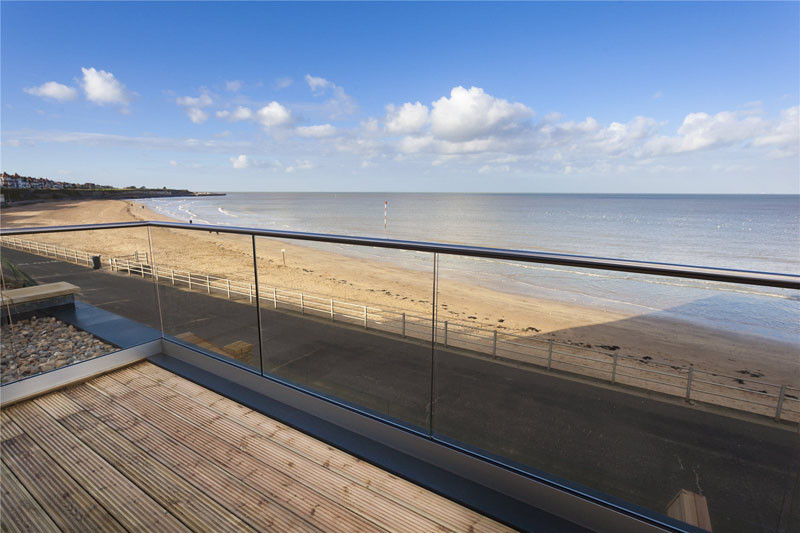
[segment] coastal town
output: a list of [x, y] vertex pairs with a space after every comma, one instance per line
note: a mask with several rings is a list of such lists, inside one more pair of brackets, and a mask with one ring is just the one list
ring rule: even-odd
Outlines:
[[46, 178], [37, 177], [21, 176], [17, 173], [11, 174], [7, 172], [3, 171], [0, 177], [0, 187], [11, 189], [110, 189], [114, 187], [106, 185], [100, 185], [93, 183], [74, 183], [62, 181], [57, 181]]

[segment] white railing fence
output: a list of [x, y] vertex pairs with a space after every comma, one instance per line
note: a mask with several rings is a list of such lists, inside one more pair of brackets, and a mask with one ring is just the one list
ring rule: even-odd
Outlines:
[[[446, 348], [477, 353], [506, 364], [535, 367], [591, 377], [617, 385], [657, 391], [689, 401], [700, 401], [772, 417], [776, 420], [800, 421], [800, 387], [761, 381], [748, 374], [733, 376], [697, 369], [692, 366], [673, 365], [654, 361], [652, 357], [623, 355], [612, 350], [600, 350], [590, 347], [525, 336], [495, 329], [485, 329], [460, 320], [438, 320], [434, 329], [432, 318], [397, 309], [381, 308], [287, 288], [258, 285], [258, 291], [253, 283], [158, 265], [152, 265], [146, 252], [137, 251], [130, 255], [104, 258], [101, 264], [114, 272], [154, 279], [159, 282], [220, 297], [254, 303], [257, 296], [263, 306], [324, 318], [427, 342], [434, 336], [436, 344]], [[93, 266], [92, 253], [11, 237], [3, 237], [2, 244], [9, 247], [86, 266]]]

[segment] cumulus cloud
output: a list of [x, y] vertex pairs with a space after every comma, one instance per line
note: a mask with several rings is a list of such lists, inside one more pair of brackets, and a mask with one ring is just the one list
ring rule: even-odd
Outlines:
[[387, 132], [394, 134], [402, 134], [415, 133], [423, 129], [427, 125], [429, 112], [428, 107], [418, 102], [412, 103], [408, 102], [397, 108], [391, 104], [386, 106], [386, 110], [385, 127]]
[[82, 68], [83, 79], [81, 84], [84, 90], [87, 100], [99, 105], [116, 105], [127, 106], [130, 100], [130, 96], [126, 88], [112, 73], [102, 70], [97, 70], [93, 68]]
[[301, 137], [312, 138], [322, 138], [329, 137], [336, 134], [336, 128], [330, 124], [322, 124], [320, 125], [316, 125], [301, 127], [297, 127], [295, 130], [296, 134]]
[[186, 110], [188, 116], [193, 123], [197, 124], [201, 124], [205, 122], [208, 118], [208, 114], [200, 108], [195, 108], [193, 107]]
[[230, 157], [229, 160], [234, 169], [242, 169], [264, 167], [274, 170], [282, 166], [279, 161], [267, 159], [256, 159], [244, 154], [234, 157]]
[[266, 128], [276, 127], [289, 125], [293, 119], [290, 111], [285, 107], [276, 101], [274, 101], [256, 111], [256, 120]]
[[226, 90], [230, 92], [237, 92], [242, 88], [243, 84], [240, 80], [229, 80], [231, 81], [226, 81]]
[[797, 154], [800, 149], [800, 106], [795, 106], [782, 111], [779, 119], [762, 135], [753, 140], [753, 145], [759, 147], [770, 147], [774, 149], [769, 154], [774, 157], [780, 157], [793, 155]]
[[217, 118], [229, 120], [231, 122], [235, 122], [249, 120], [253, 118], [253, 114], [250, 108], [242, 106], [238, 106], [234, 111], [224, 110], [217, 111], [216, 114]]
[[176, 103], [181, 106], [191, 107], [195, 107], [200, 108], [209, 106], [213, 104], [213, 100], [207, 93], [203, 93], [196, 97], [192, 97], [188, 96], [182, 97], [177, 98]]
[[449, 141], [467, 141], [475, 139], [507, 134], [523, 129], [529, 118], [533, 115], [533, 111], [522, 103], [512, 103], [485, 93], [483, 89], [474, 86], [469, 89], [460, 86], [452, 89], [449, 97], [443, 97], [433, 103], [431, 114], [431, 130], [437, 137]]
[[240, 156], [234, 157], [229, 158], [230, 161], [234, 169], [243, 169], [247, 168], [251, 166], [251, 161], [246, 154], [241, 154]]
[[24, 92], [32, 95], [59, 101], [66, 101], [75, 99], [77, 96], [77, 89], [58, 83], [54, 81], [50, 81], [36, 87], [23, 88]]
[[732, 111], [723, 111], [712, 115], [704, 112], [692, 113], [688, 114], [677, 132], [677, 136], [661, 136], [648, 141], [642, 148], [640, 155], [649, 157], [695, 151], [729, 145], [743, 142], [763, 134], [765, 130], [766, 123], [762, 117], [748, 114], [742, 114]]

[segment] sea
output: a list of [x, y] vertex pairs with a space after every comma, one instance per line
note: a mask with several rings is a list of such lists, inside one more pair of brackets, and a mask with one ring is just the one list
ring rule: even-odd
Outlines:
[[[308, 193], [232, 192], [222, 196], [150, 199], [142, 201], [155, 211], [183, 221], [233, 226], [446, 243], [724, 268], [800, 275], [800, 195], [530, 194], [386, 193]], [[475, 258], [439, 256], [439, 276], [485, 286], [500, 291], [626, 313], [656, 315], [800, 345], [800, 299], [798, 291]], [[310, 244], [349, 256], [390, 262], [431, 275], [433, 262], [431, 254], [354, 246]]]

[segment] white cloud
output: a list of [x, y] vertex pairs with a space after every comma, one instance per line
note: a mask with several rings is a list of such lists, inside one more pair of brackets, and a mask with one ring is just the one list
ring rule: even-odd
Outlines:
[[231, 162], [234, 169], [242, 169], [247, 168], [251, 166], [251, 161], [247, 155], [242, 154], [236, 157], [229, 158], [230, 162]]
[[274, 85], [277, 89], [283, 89], [288, 87], [292, 85], [293, 81], [294, 80], [290, 77], [282, 77], [275, 80]]
[[510, 165], [498, 165], [494, 166], [486, 164], [488, 165], [484, 165], [478, 169], [478, 173], [483, 174], [506, 173], [510, 171]]
[[326, 102], [326, 110], [329, 114], [331, 118], [339, 118], [354, 113], [357, 107], [353, 99], [345, 92], [343, 88], [324, 78], [312, 76], [308, 74], [304, 77], [314, 95], [321, 95], [330, 92], [331, 96]]
[[618, 154], [630, 149], [640, 141], [654, 136], [658, 130], [658, 125], [654, 119], [641, 116], [637, 116], [632, 120], [627, 123], [612, 122], [608, 127], [600, 130], [595, 137], [596, 141], [602, 149], [606, 152], [614, 154]]
[[309, 170], [314, 168], [312, 163], [307, 160], [298, 160], [295, 165], [290, 166], [286, 167], [285, 172], [290, 173], [294, 172], [298, 170]]
[[188, 116], [193, 123], [197, 124], [201, 124], [205, 122], [208, 118], [208, 114], [200, 108], [188, 108], [186, 111]]
[[286, 126], [292, 122], [291, 112], [285, 107], [276, 101], [274, 101], [256, 111], [256, 120], [266, 128], [281, 126]]
[[649, 157], [695, 151], [741, 143], [764, 133], [766, 124], [762, 117], [748, 114], [741, 115], [732, 111], [723, 111], [713, 115], [703, 112], [688, 114], [678, 130], [678, 135], [671, 137], [663, 136], [652, 139], [645, 144], [640, 152], [642, 157]]
[[312, 91], [316, 93], [322, 92], [326, 89], [335, 85], [325, 78], [312, 76], [308, 74], [304, 77], [309, 86]]
[[82, 84], [87, 100], [100, 105], [112, 104], [126, 106], [130, 100], [130, 96], [124, 85], [116, 79], [112, 73], [102, 70], [97, 70], [94, 68], [82, 68], [83, 77]]
[[385, 120], [385, 127], [388, 132], [394, 134], [402, 134], [415, 133], [422, 130], [427, 125], [429, 112], [428, 107], [418, 102], [412, 103], [408, 102], [397, 108], [391, 104], [386, 106], [387, 114]]
[[174, 160], [170, 160], [169, 162], [170, 166], [175, 167], [179, 166], [178, 162]]
[[443, 97], [433, 103], [431, 114], [431, 131], [438, 137], [448, 141], [467, 141], [475, 139], [507, 134], [521, 130], [534, 112], [522, 103], [512, 103], [505, 100], [493, 97], [477, 87], [472, 87], [468, 90], [460, 86], [452, 89], [449, 97]]
[[253, 114], [250, 108], [242, 106], [238, 106], [233, 112], [226, 110], [221, 110], [216, 112], [217, 118], [230, 120], [228, 121], [232, 122], [236, 122], [240, 121], [249, 120], [253, 118]]
[[77, 89], [58, 83], [54, 81], [49, 81], [37, 87], [23, 88], [26, 93], [44, 98], [47, 98], [59, 101], [66, 101], [75, 99], [77, 96]]
[[197, 108], [209, 106], [213, 104], [213, 100], [208, 94], [204, 92], [200, 96], [196, 97], [192, 97], [186, 96], [177, 98], [176, 102], [178, 105]]
[[297, 127], [295, 131], [298, 136], [309, 138], [320, 138], [329, 137], [336, 134], [337, 131], [335, 127], [330, 124], [322, 124], [320, 125], [315, 125], [303, 127]]
[[226, 90], [230, 92], [237, 92], [241, 89], [243, 85], [242, 81], [238, 80], [229, 80], [231, 81], [226, 81]]
[[797, 154], [800, 149], [800, 106], [795, 106], [781, 111], [780, 119], [771, 126], [765, 133], [753, 141], [753, 145], [759, 147], [771, 147], [775, 149], [769, 154], [773, 157], [782, 157]]

